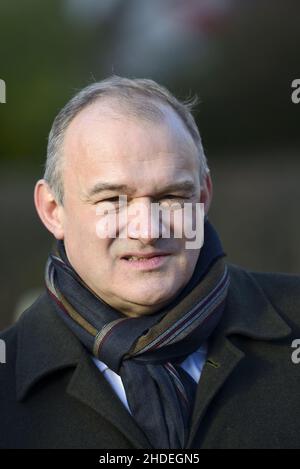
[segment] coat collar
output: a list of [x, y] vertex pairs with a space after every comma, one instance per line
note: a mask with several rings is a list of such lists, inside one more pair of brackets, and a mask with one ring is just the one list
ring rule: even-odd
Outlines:
[[229, 269], [231, 281], [224, 313], [217, 330], [221, 335], [229, 337], [234, 334], [245, 336], [252, 339], [270, 341], [288, 337], [291, 332], [290, 328], [277, 311], [256, 279], [255, 275], [245, 270], [233, 265], [229, 265]]
[[[149, 448], [149, 444], [131, 416], [115, 394], [101, 373], [96, 368], [85, 349], [55, 312], [48, 296], [45, 292], [22, 316], [18, 324], [18, 346], [16, 368], [17, 390], [17, 399], [21, 401], [26, 398], [33, 386], [42, 378], [49, 374], [65, 368], [74, 367], [74, 372], [67, 390], [69, 394], [93, 408], [119, 428], [136, 447]], [[213, 397], [243, 357], [243, 352], [230, 342], [230, 336], [234, 334], [242, 335], [254, 340], [274, 340], [290, 336], [291, 330], [276, 310], [253, 276], [240, 268], [229, 265], [231, 280], [226, 307], [222, 318], [215, 332], [201, 379], [201, 385], [198, 386], [193, 418], [190, 445], [200, 420]], [[219, 370], [208, 365], [219, 362]]]
[[47, 293], [42, 293], [33, 305], [23, 313], [18, 323], [18, 347], [16, 365], [17, 391], [17, 396], [18, 400], [22, 400], [30, 390], [33, 385], [46, 375], [55, 371], [76, 366], [80, 360], [84, 351], [82, 346], [72, 333], [68, 331], [64, 323], [55, 312]]

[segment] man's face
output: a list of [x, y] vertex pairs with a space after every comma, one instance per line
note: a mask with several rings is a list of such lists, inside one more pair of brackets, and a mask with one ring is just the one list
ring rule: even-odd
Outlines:
[[[126, 116], [124, 112], [114, 112], [102, 103], [97, 102], [79, 113], [68, 127], [64, 140], [63, 155], [64, 204], [62, 208], [63, 234], [66, 250], [70, 263], [88, 286], [107, 303], [129, 316], [138, 316], [152, 313], [170, 302], [183, 288], [191, 278], [199, 255], [199, 249], [186, 249], [186, 238], [151, 236], [150, 202], [187, 202], [200, 202], [199, 158], [195, 144], [181, 120], [171, 108], [160, 106], [166, 116], [157, 123]], [[117, 203], [119, 195], [127, 195], [128, 208], [140, 203], [145, 208], [138, 217], [140, 232], [129, 228], [124, 238], [124, 226], [120, 226], [116, 237], [100, 238], [95, 227], [104, 215], [105, 208], [115, 204], [115, 214], [121, 214]], [[122, 257], [128, 253], [149, 254], [157, 251], [167, 253], [155, 262], [142, 264], [138, 261], [127, 260]], [[170, 190], [169, 186], [183, 182], [190, 181], [191, 189]], [[107, 185], [123, 185], [120, 190], [98, 190], [103, 183]]]

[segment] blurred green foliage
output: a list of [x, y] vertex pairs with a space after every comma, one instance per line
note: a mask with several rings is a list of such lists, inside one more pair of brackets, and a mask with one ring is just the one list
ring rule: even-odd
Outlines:
[[26, 158], [27, 163], [41, 161], [45, 153], [46, 138], [53, 118], [63, 104], [77, 89], [86, 84], [90, 78], [89, 69], [89, 63], [93, 52], [90, 47], [93, 31], [76, 27], [66, 20], [62, 14], [62, 1], [58, 0], [45, 1], [29, 0], [22, 2], [15, 0], [2, 0], [0, 10], [1, 35], [0, 48], [0, 75], [7, 83], [7, 104], [0, 108], [1, 159], [12, 160]]
[[[211, 40], [210, 52], [204, 60], [198, 60], [190, 67], [164, 79], [164, 84], [170, 87], [178, 96], [185, 97], [190, 91], [198, 94], [202, 102], [197, 117], [206, 148], [210, 151], [249, 147], [298, 145], [299, 131], [298, 127], [300, 108], [290, 102], [292, 79], [300, 78], [300, 65], [298, 47], [300, 36], [299, 19], [299, 2], [274, 0], [271, 4], [264, 0], [260, 2], [239, 2], [230, 23]], [[77, 90], [94, 80], [98, 80], [112, 73], [126, 74], [126, 70], [119, 66], [113, 55], [113, 49], [119, 39], [115, 32], [129, 3], [124, 1], [118, 17], [105, 21], [92, 23], [71, 21], [64, 12], [65, 4], [64, 0], [23, 0], [2, 0], [0, 8], [0, 77], [7, 83], [7, 105], [0, 105], [0, 157], [2, 162], [31, 165], [35, 167], [44, 161], [47, 135], [53, 119], [59, 109]], [[161, 79], [154, 74], [151, 78]], [[135, 75], [133, 67], [131, 75]]]

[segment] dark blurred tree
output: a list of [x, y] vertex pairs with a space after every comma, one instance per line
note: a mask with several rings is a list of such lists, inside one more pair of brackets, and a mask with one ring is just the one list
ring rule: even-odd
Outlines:
[[[186, 77], [192, 89], [198, 92], [203, 104], [199, 107], [198, 123], [209, 149], [216, 151], [244, 149], [248, 147], [254, 149], [259, 148], [298, 147], [300, 140], [299, 123], [300, 107], [291, 102], [291, 83], [296, 78], [300, 78], [300, 66], [298, 46], [300, 42], [300, 3], [294, 0], [273, 0], [271, 4], [268, 0], [259, 0], [249, 2], [244, 1], [238, 2], [230, 23], [220, 35], [215, 38], [210, 59], [206, 64], [194, 63], [193, 73]], [[182, 90], [182, 83], [176, 83], [177, 88]]]

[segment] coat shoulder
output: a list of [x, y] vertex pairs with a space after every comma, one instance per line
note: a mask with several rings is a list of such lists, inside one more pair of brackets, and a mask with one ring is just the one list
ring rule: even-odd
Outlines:
[[16, 322], [12, 325], [5, 329], [0, 332], [0, 339], [5, 341], [6, 343], [8, 342], [15, 341], [19, 331], [23, 326], [24, 320], [33, 313], [36, 309], [40, 309], [40, 307], [44, 305], [47, 300], [45, 291], [38, 296], [38, 297], [28, 308], [24, 310], [24, 311]]
[[46, 294], [42, 293], [35, 301], [35, 302], [24, 311], [16, 322], [12, 325], [4, 330], [0, 331], [0, 340], [5, 349], [6, 355], [6, 361], [5, 366], [1, 367], [0, 380], [5, 379], [6, 375], [5, 371], [6, 372], [10, 372], [10, 370], [15, 368], [17, 347], [20, 335], [22, 335], [22, 331], [28, 317], [29, 317], [41, 308], [45, 304], [46, 300]]
[[236, 265], [229, 264], [229, 270], [233, 281], [238, 282], [242, 282], [248, 279], [254, 281], [263, 293], [277, 310], [288, 319], [288, 318], [300, 326], [300, 275], [281, 272], [260, 272], [248, 270]]

